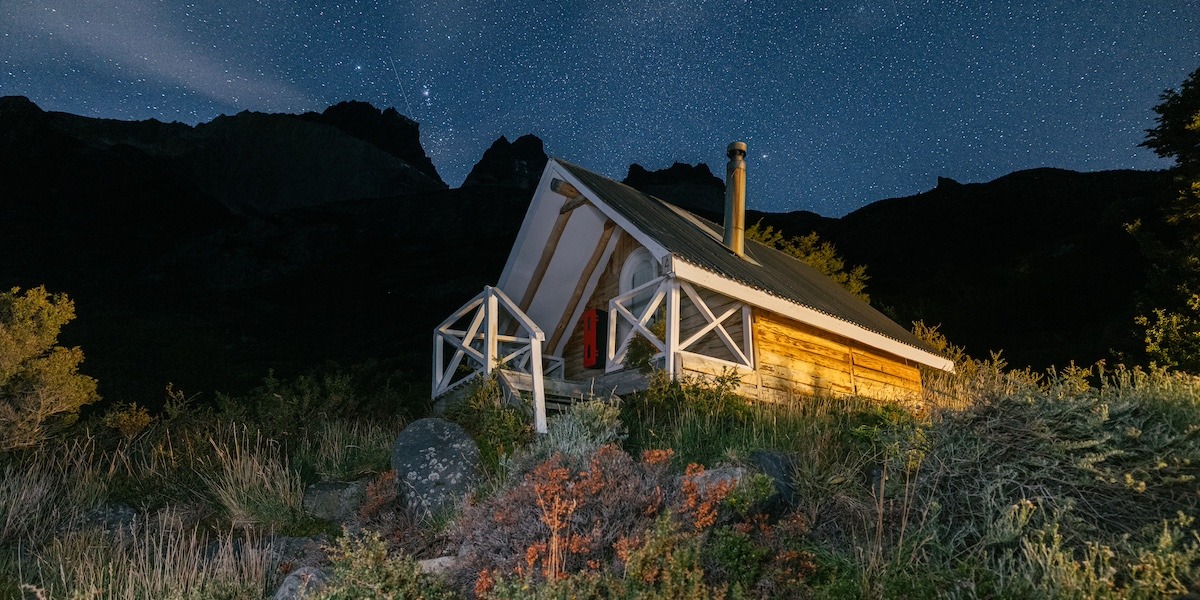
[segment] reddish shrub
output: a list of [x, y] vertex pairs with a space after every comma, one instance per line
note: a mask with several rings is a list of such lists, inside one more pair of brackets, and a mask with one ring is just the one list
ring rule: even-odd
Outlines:
[[597, 570], [616, 559], [619, 539], [633, 540], [648, 529], [677, 492], [673, 477], [669, 473], [669, 460], [654, 459], [637, 462], [617, 447], [612, 445], [602, 447], [590, 457], [584, 470], [572, 471], [562, 457], [557, 455], [539, 465], [525, 476], [522, 482], [467, 510], [459, 523], [458, 534], [467, 550], [464, 557], [464, 573], [476, 574], [486, 570], [499, 574], [511, 573], [540, 580], [552, 580], [586, 570]]

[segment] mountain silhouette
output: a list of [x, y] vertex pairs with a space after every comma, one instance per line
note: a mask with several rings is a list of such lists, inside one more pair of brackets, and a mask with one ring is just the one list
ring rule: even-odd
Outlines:
[[[441, 319], [498, 277], [547, 158], [540, 138], [496, 139], [459, 189], [447, 188], [421, 146], [418, 124], [392, 110], [352, 101], [300, 116], [245, 112], [193, 126], [155, 121], [126, 122], [43, 111], [27, 98], [0, 97], [0, 288], [44, 286], [74, 298], [79, 318], [63, 331], [62, 342], [85, 349], [84, 372], [97, 377], [107, 400], [154, 404], [167, 381], [188, 392], [241, 391], [273, 370], [281, 376], [296, 375], [334, 360], [345, 366], [376, 358], [383, 367], [409, 370], [415, 386], [427, 385], [430, 331]], [[1173, 196], [1169, 174], [1120, 170], [1092, 174], [1039, 168], [987, 182], [960, 184], [944, 177], [928, 193], [880, 201], [835, 220], [804, 211], [776, 214], [749, 212], [748, 223], [762, 220], [794, 236], [816, 231], [852, 263], [868, 265], [871, 299], [903, 324], [915, 319], [941, 324], [950, 339], [979, 355], [1000, 348], [1013, 364], [1039, 367], [1136, 353], [1139, 341], [1132, 333], [1148, 262], [1126, 224], [1159, 222], [1159, 207]], [[627, 183], [718, 220], [724, 187], [707, 167], [677, 164], [658, 172], [631, 165]]]

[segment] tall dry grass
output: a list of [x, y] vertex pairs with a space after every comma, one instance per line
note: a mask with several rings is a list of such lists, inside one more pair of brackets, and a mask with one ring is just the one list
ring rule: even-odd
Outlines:
[[236, 528], [276, 531], [298, 520], [303, 498], [303, 488], [298, 473], [289, 468], [287, 460], [279, 443], [265, 438], [257, 431], [252, 432], [247, 425], [232, 424], [218, 431], [208, 440], [214, 453], [210, 461], [204, 461], [207, 473], [202, 477], [210, 494], [215, 498], [228, 522]]
[[31, 573], [37, 582], [26, 589], [39, 590], [53, 598], [111, 599], [196, 598], [260, 599], [273, 590], [278, 581], [276, 559], [262, 537], [252, 533], [212, 533], [187, 523], [184, 515], [168, 509], [136, 520], [130, 528], [108, 531], [102, 528], [79, 529], [55, 538], [37, 557]]

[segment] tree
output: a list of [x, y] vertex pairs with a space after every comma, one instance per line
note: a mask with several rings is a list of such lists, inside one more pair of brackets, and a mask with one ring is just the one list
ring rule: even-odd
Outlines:
[[847, 271], [844, 259], [837, 254], [836, 248], [832, 243], [821, 241], [815, 232], [802, 236], [785, 238], [783, 232], [769, 225], [765, 226], [760, 221], [744, 231], [746, 237], [777, 249], [802, 261], [833, 280], [863, 300], [869, 302], [869, 295], [865, 292], [866, 282], [869, 278], [864, 265], [856, 266]]
[[1155, 253], [1159, 258], [1155, 269], [1169, 282], [1174, 299], [1167, 308], [1153, 308], [1150, 316], [1137, 316], [1136, 323], [1144, 328], [1146, 352], [1159, 365], [1200, 373], [1200, 67], [1188, 76], [1178, 90], [1167, 89], [1160, 96], [1160, 103], [1152, 109], [1158, 115], [1155, 127], [1148, 129], [1146, 139], [1141, 145], [1152, 149], [1161, 157], [1174, 159], [1176, 178], [1180, 183], [1179, 196], [1174, 204], [1167, 207], [1165, 220], [1169, 227], [1169, 236]]
[[1170, 89], [1164, 91], [1160, 96], [1161, 103], [1152, 109], [1158, 115], [1155, 128], [1147, 130], [1147, 138], [1139, 145], [1153, 149], [1161, 157], [1175, 159], [1178, 168], [1186, 173], [1196, 174], [1200, 167], [1200, 68], [1196, 68], [1185, 80], [1178, 90]]
[[92, 378], [78, 373], [77, 369], [84, 357], [80, 348], [66, 348], [55, 345], [62, 326], [75, 318], [74, 305], [65, 295], [51, 295], [41, 286], [21, 292], [18, 287], [0, 294], [0, 452], [35, 446], [55, 430], [74, 421], [81, 407], [99, 399], [96, 381]]

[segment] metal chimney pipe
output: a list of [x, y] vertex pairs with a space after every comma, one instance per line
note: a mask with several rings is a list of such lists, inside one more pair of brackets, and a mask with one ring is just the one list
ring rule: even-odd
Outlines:
[[724, 237], [723, 242], [736, 256], [744, 257], [745, 199], [746, 168], [744, 159], [747, 151], [747, 145], [743, 142], [732, 142], [727, 149], [729, 160], [726, 171], [726, 206], [724, 224]]

